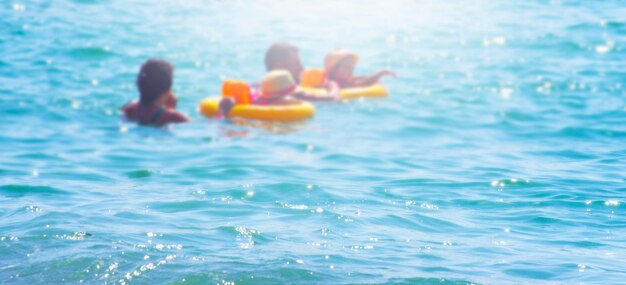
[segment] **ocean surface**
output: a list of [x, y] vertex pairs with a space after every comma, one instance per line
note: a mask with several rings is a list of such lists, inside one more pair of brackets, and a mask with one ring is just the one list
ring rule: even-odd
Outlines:
[[[291, 1], [168, 1], [82, 0], [36, 1], [17, 0], [0, 2], [0, 284], [484, 284], [625, 284], [626, 278], [626, 1], [539, 0]], [[398, 79], [383, 79], [391, 95], [386, 99], [317, 104], [316, 118], [291, 125], [207, 119], [196, 111], [201, 98], [218, 94], [224, 77], [257, 82], [264, 74], [263, 55], [269, 44], [282, 40], [298, 45], [305, 66], [321, 66], [326, 52], [339, 46], [361, 54], [357, 72], [365, 75], [383, 67], [395, 69]], [[194, 122], [160, 129], [138, 126], [122, 119], [119, 107], [138, 96], [134, 81], [141, 62], [152, 57], [167, 59], [175, 65], [175, 88], [180, 107]]]

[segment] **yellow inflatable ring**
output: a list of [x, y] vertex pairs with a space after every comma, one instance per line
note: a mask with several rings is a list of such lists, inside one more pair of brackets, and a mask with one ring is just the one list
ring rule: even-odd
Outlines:
[[[315, 113], [315, 107], [311, 104], [307, 102], [301, 102], [297, 103], [284, 105], [269, 105], [239, 104], [234, 106], [231, 110], [229, 114], [230, 117], [237, 117], [249, 119], [271, 121], [294, 121], [306, 119], [313, 117]], [[219, 115], [219, 104], [221, 97], [210, 97], [202, 100], [199, 105], [199, 111], [204, 115], [208, 117], [215, 117]]]
[[[310, 94], [324, 96], [328, 92], [324, 89], [314, 87], [323, 85], [325, 79], [325, 75], [323, 70], [319, 68], [308, 68], [303, 71], [300, 76], [300, 83], [302, 89]], [[375, 84], [370, 86], [349, 88], [340, 89], [340, 95], [341, 99], [346, 100], [361, 98], [383, 98], [388, 96], [388, 92], [381, 84]]]
[[[340, 96], [342, 100], [348, 100], [362, 98], [384, 98], [388, 96], [388, 92], [383, 86], [379, 84], [375, 84], [367, 87], [362, 87], [346, 88], [340, 89]], [[327, 89], [304, 87], [301, 89], [313, 95], [321, 94], [320, 95], [326, 94], [328, 93]]]

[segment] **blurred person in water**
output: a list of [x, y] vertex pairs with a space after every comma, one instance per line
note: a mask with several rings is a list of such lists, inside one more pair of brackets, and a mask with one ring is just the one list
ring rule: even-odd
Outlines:
[[166, 61], [155, 59], [148, 59], [141, 67], [137, 76], [136, 82], [140, 95], [139, 100], [126, 104], [122, 109], [126, 118], [137, 123], [142, 125], [161, 126], [171, 123], [182, 123], [190, 121], [186, 116], [176, 110], [177, 98], [171, 89], [173, 82], [173, 65]]
[[340, 88], [361, 87], [366, 87], [378, 83], [382, 77], [387, 76], [395, 77], [396, 75], [392, 70], [386, 69], [381, 70], [372, 75], [366, 76], [358, 76], [354, 74], [355, 67], [359, 60], [359, 56], [355, 53], [340, 49], [336, 49], [328, 53], [325, 58], [324, 64], [325, 68], [324, 73], [326, 81], [335, 82]]
[[268, 72], [276, 70], [287, 70], [295, 81], [299, 84], [300, 76], [304, 69], [300, 59], [299, 50], [297, 47], [288, 43], [280, 42], [282, 43], [276, 43], [270, 46], [266, 52], [265, 57], [265, 63], [266, 71]]

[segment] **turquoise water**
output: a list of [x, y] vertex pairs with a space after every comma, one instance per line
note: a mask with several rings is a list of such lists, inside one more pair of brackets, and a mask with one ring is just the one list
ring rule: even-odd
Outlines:
[[[277, 284], [418, 283], [429, 284], [618, 284], [626, 281], [626, 173], [626, 98], [623, 84], [626, 80], [626, 1], [380, 1], [368, 4], [358, 1], [186, 1], [62, 0], [2, 2], [0, 15], [0, 283], [15, 284]], [[259, 79], [263, 73], [263, 53], [270, 44], [281, 39], [299, 45], [306, 66], [320, 66], [325, 52], [339, 46], [361, 53], [361, 74], [386, 66], [398, 71], [398, 80], [384, 80], [392, 95], [387, 100], [364, 100], [334, 104], [319, 104], [315, 119], [291, 125], [228, 122], [205, 119], [195, 111], [201, 98], [218, 93], [222, 78]], [[179, 109], [192, 117], [193, 123], [162, 129], [143, 128], [121, 120], [118, 106], [138, 96], [133, 81], [140, 64], [149, 57], [165, 58], [176, 64], [175, 92], [180, 96]]]

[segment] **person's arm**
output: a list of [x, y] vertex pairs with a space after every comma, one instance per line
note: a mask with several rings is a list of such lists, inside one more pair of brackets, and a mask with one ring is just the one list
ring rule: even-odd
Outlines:
[[335, 101], [340, 99], [339, 93], [339, 89], [338, 85], [334, 82], [330, 82], [325, 86], [328, 93], [322, 94], [311, 94], [304, 91], [298, 92], [292, 95], [293, 98], [308, 101]]
[[231, 97], [223, 97], [220, 101], [218, 107], [219, 111], [224, 117], [228, 117], [228, 115], [232, 109], [236, 104], [235, 99]]
[[128, 112], [128, 110], [132, 108], [139, 103], [137, 102], [139, 101], [134, 100], [124, 104], [121, 108], [120, 106], [120, 110], [124, 112]]
[[170, 123], [185, 123], [190, 121], [188, 117], [181, 113], [180, 112], [168, 110], [163, 115], [161, 121], [163, 122], [162, 125], [164, 125]]
[[178, 99], [174, 93], [170, 91], [166, 95], [166, 97], [163, 102], [164, 106], [168, 109], [174, 109], [176, 108]]
[[337, 100], [337, 96], [329, 93], [321, 95], [321, 94], [316, 95], [305, 92], [299, 92], [297, 93], [296, 93], [291, 96], [295, 99], [307, 101], [333, 101]]
[[126, 119], [133, 120], [131, 119], [135, 118], [136, 112], [138, 105], [138, 101], [132, 101], [130, 102], [129, 102], [120, 108], [121, 112], [122, 110], [123, 115]]
[[363, 76], [355, 77], [353, 81], [353, 85], [362, 87], [363, 86], [369, 86], [375, 84], [384, 76], [389, 76], [396, 77], [396, 75], [394, 71], [388, 69], [384, 69], [379, 71], [373, 75], [369, 76]]

